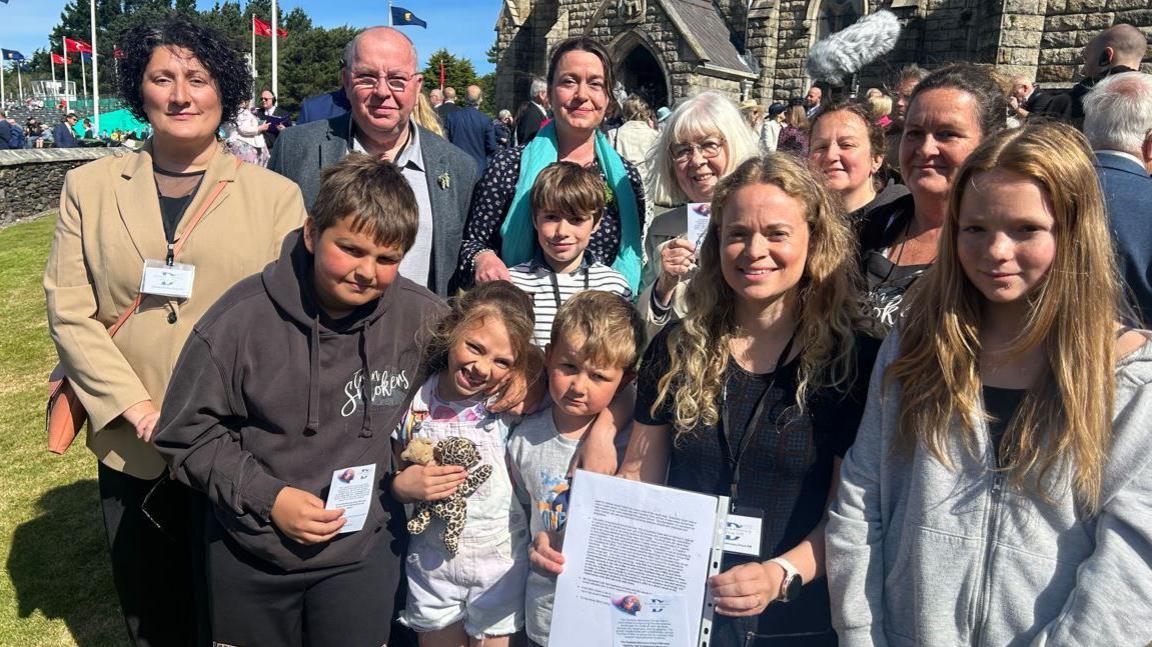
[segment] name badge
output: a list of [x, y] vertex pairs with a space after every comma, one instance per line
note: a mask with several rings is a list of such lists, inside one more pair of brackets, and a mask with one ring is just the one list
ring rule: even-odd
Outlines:
[[143, 294], [154, 295], [172, 298], [186, 299], [191, 297], [195, 272], [195, 266], [187, 264], [177, 263], [170, 265], [163, 261], [150, 259], [145, 261], [140, 290]]
[[758, 557], [760, 552], [762, 525], [762, 515], [745, 515], [730, 513], [725, 520], [724, 541], [724, 551], [737, 554]]

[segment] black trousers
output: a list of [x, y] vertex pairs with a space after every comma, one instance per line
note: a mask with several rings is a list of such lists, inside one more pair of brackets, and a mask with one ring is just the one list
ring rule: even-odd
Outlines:
[[377, 647], [388, 644], [394, 609], [394, 597], [400, 578], [400, 562], [387, 541], [379, 541], [359, 563], [307, 571], [285, 571], [248, 553], [217, 527], [209, 526], [207, 556], [212, 616], [213, 640], [220, 644], [239, 647], [274, 645], [281, 647]]
[[203, 577], [202, 529], [203, 497], [164, 476], [153, 480], [138, 479], [100, 464], [98, 470], [99, 493], [112, 566], [113, 580], [131, 641], [139, 647], [179, 647], [203, 645], [207, 637]]

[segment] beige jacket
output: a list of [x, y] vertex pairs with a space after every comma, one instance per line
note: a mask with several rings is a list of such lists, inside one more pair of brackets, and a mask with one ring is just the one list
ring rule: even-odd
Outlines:
[[147, 295], [113, 340], [106, 331], [137, 296], [145, 259], [164, 260], [167, 249], [149, 145], [140, 150], [103, 158], [70, 171], [65, 178], [59, 216], [44, 278], [50, 330], [65, 372], [89, 414], [88, 446], [106, 466], [140, 478], [155, 478], [162, 473], [166, 464], [151, 446], [137, 439], [133, 427], [119, 415], [131, 405], [149, 399], [160, 409], [172, 369], [194, 324], [221, 295], [240, 279], [255, 273], [279, 255], [280, 242], [288, 232], [302, 225], [307, 215], [296, 184], [262, 168], [246, 163], [237, 168], [234, 158], [221, 148], [211, 161], [199, 189], [177, 229], [177, 240], [220, 180], [228, 183], [188, 240], [176, 261], [196, 266], [192, 295], [187, 301]]

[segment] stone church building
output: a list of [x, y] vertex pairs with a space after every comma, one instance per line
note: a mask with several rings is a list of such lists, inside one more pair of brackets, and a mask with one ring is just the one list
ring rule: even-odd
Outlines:
[[907, 62], [933, 66], [961, 60], [994, 65], [1005, 75], [1023, 74], [1034, 77], [1046, 88], [1066, 87], [1075, 79], [1081, 48], [1096, 34], [1118, 21], [1134, 24], [1152, 36], [1152, 0], [504, 0], [496, 26], [497, 71], [495, 93], [498, 106], [513, 108], [527, 98], [531, 77], [545, 75], [550, 47], [569, 36], [588, 35], [607, 45], [617, 64], [618, 76], [628, 91], [642, 93], [653, 106], [670, 105], [705, 90], [718, 90], [736, 99], [752, 98], [767, 103], [804, 95], [809, 82], [804, 65], [810, 46], [827, 35], [852, 24], [861, 16], [881, 8], [891, 10], [904, 25], [895, 50], [863, 70], [857, 79], [861, 87], [882, 86]]

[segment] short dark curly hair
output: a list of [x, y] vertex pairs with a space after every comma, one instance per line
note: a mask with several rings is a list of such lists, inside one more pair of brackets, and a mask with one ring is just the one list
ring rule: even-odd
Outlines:
[[120, 38], [124, 55], [120, 63], [120, 94], [130, 111], [142, 121], [147, 121], [142, 92], [144, 72], [155, 49], [166, 46], [179, 47], [189, 50], [211, 75], [215, 82], [222, 109], [222, 123], [232, 121], [245, 100], [250, 98], [251, 80], [246, 63], [234, 43], [214, 29], [194, 22], [178, 14], [170, 14], [164, 20], [137, 25], [126, 30]]

